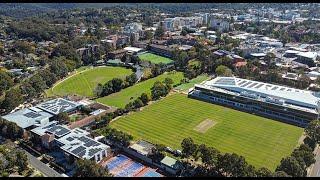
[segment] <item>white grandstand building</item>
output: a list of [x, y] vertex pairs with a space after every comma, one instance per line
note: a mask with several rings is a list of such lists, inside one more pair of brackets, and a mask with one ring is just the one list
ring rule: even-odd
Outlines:
[[284, 86], [271, 84], [233, 77], [217, 77], [217, 78], [195, 85], [195, 87], [190, 89], [188, 95], [190, 97], [214, 103], [225, 105], [238, 109], [249, 112], [261, 115], [266, 117], [283, 121], [287, 123], [299, 126], [304, 127], [311, 121], [319, 118], [320, 106], [320, 95], [317, 95], [315, 92], [297, 89]]

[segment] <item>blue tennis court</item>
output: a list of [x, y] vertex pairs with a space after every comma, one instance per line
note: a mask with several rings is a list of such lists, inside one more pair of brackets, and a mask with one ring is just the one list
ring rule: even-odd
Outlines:
[[113, 157], [108, 160], [104, 166], [110, 170], [108, 171], [116, 177], [162, 177], [162, 175], [156, 172], [155, 171], [155, 170], [148, 167], [124, 155], [120, 154], [118, 155]]
[[162, 177], [162, 175], [156, 172], [149, 169], [142, 177]]

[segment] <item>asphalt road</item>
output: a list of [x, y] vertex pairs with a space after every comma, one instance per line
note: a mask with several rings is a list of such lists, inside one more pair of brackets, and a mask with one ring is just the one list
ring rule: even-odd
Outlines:
[[312, 169], [309, 176], [312, 177], [320, 177], [320, 148], [317, 148], [316, 158], [315, 156], [316, 161], [312, 168]]
[[62, 175], [51, 168], [49, 167], [45, 164], [39, 160], [34, 156], [32, 155], [28, 152], [24, 150], [26, 154], [28, 157], [29, 162], [32, 166], [38, 170], [44, 175], [48, 177], [63, 177]]

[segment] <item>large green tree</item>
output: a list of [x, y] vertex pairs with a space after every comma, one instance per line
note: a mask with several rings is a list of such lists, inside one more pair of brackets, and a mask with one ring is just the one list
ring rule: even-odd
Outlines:
[[223, 65], [219, 65], [216, 69], [215, 72], [217, 75], [218, 76], [232, 76], [232, 70], [227, 67]]
[[183, 139], [181, 143], [182, 151], [182, 155], [187, 158], [194, 154], [197, 149], [197, 147], [192, 138], [190, 137]]
[[97, 163], [91, 160], [84, 159], [80, 159], [76, 161], [76, 165], [75, 172], [73, 176], [76, 177], [110, 177], [112, 176], [109, 172], [107, 168], [97, 164]]
[[12, 77], [7, 73], [8, 72], [0, 71], [0, 95], [2, 95], [2, 93], [6, 90], [7, 90], [14, 85], [14, 83]]
[[12, 88], [11, 90], [6, 93], [5, 98], [1, 105], [2, 108], [6, 110], [6, 112], [10, 112], [12, 110], [24, 101], [23, 96], [22, 96], [20, 88]]
[[283, 158], [280, 163], [280, 164], [276, 169], [276, 171], [283, 171], [287, 173], [289, 175], [295, 177], [302, 177], [306, 176], [306, 170], [301, 165], [298, 160], [294, 157], [290, 156], [290, 157]]

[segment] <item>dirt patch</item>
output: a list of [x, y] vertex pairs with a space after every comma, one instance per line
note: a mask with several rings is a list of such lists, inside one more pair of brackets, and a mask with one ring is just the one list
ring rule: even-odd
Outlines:
[[208, 119], [207, 119], [203, 121], [199, 124], [192, 130], [194, 130], [201, 133], [205, 133], [205, 132], [216, 124], [216, 122], [212, 120]]

